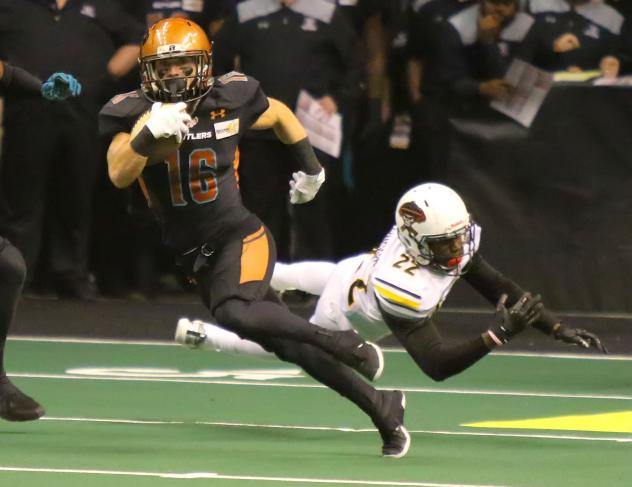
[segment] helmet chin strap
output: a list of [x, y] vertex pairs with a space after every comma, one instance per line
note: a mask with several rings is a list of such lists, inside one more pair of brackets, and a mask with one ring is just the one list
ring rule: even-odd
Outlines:
[[186, 89], [186, 80], [182, 78], [175, 78], [171, 79], [168, 79], [163, 82], [168, 91], [172, 102], [178, 102], [183, 100], [183, 96]]

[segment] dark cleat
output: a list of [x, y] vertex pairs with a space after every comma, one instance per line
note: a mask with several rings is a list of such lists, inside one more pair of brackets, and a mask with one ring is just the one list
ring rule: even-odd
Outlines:
[[30, 421], [37, 420], [45, 414], [44, 408], [32, 398], [22, 392], [6, 378], [0, 380], [0, 418], [10, 421]]
[[377, 345], [371, 342], [364, 341], [360, 335], [354, 330], [348, 330], [337, 332], [337, 347], [340, 352], [336, 355], [341, 361], [355, 370], [370, 381], [378, 380], [381, 376], [384, 368], [384, 358], [381, 348]]
[[382, 406], [380, 410], [381, 415], [375, 422], [383, 441], [382, 452], [383, 457], [400, 458], [406, 455], [410, 447], [411, 439], [410, 435], [404, 425], [404, 415], [406, 403], [406, 398], [403, 392], [399, 391], [382, 391], [381, 396]]
[[409, 449], [411, 441], [410, 435], [406, 428], [402, 425], [400, 425], [388, 435], [384, 441], [382, 448], [382, 455], [385, 457], [396, 458], [400, 458], [406, 455]]

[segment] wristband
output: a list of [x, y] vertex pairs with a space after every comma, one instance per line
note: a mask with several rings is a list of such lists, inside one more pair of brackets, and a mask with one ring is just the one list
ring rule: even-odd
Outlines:
[[288, 144], [287, 146], [296, 162], [297, 162], [301, 170], [303, 170], [308, 175], [314, 176], [319, 174], [322, 168], [316, 156], [312, 146], [309, 142], [307, 136], [305, 138], [293, 144]]
[[130, 144], [131, 148], [138, 154], [144, 157], [148, 157], [151, 153], [151, 149], [156, 140], [151, 132], [147, 126], [146, 126], [131, 140]]
[[501, 346], [503, 345], [503, 341], [502, 341], [497, 337], [495, 333], [490, 330], [488, 330], [487, 333], [490, 338], [497, 346]]

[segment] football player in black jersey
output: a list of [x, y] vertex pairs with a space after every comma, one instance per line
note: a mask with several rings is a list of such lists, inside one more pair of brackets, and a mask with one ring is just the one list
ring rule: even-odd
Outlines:
[[276, 257], [275, 244], [267, 228], [243, 206], [238, 185], [239, 140], [247, 129], [272, 129], [293, 155], [300, 169], [290, 182], [290, 202], [305, 203], [314, 198], [325, 177], [302, 126], [286, 105], [266, 97], [255, 79], [234, 71], [214, 80], [211, 73], [212, 48], [203, 30], [189, 19], [171, 18], [156, 23], [149, 30], [140, 49], [141, 89], [116, 96], [100, 112], [100, 131], [112, 139], [108, 152], [108, 170], [111, 181], [119, 188], [127, 187], [138, 179], [162, 224], [165, 242], [180, 253], [189, 273], [195, 278], [203, 301], [219, 323], [241, 337], [255, 341], [282, 359], [299, 365], [310, 375], [352, 401], [368, 414], [382, 435], [384, 456], [401, 457], [408, 451], [410, 437], [403, 424], [405, 397], [401, 391], [378, 391], [358, 376], [353, 369], [371, 381], [381, 376], [383, 361], [381, 350], [352, 331], [333, 331], [320, 328], [289, 312], [270, 289], [269, 284]]
[[[6, 239], [0, 236], [0, 418], [10, 421], [25, 421], [36, 420], [45, 414], [44, 408], [36, 401], [18, 389], [7, 376], [4, 367], [4, 352], [7, 334], [15, 313], [19, 297], [22, 291], [26, 274], [26, 266], [21, 252]], [[0, 61], [0, 96], [4, 93], [26, 96], [41, 96], [52, 101], [60, 101], [70, 96], [77, 96], [82, 88], [75, 78], [65, 73], [54, 73], [44, 84], [38, 78], [21, 68]]]

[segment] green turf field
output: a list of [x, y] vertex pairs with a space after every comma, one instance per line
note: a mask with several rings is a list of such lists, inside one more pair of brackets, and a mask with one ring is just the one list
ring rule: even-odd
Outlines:
[[0, 487], [112, 487], [287, 486], [292, 485], [483, 486], [611, 487], [632, 485], [632, 361], [492, 355], [461, 375], [442, 383], [434, 383], [421, 374], [405, 354], [393, 351], [386, 354], [386, 371], [377, 386], [407, 390], [406, 424], [413, 437], [410, 453], [400, 460], [380, 458], [380, 439], [369, 420], [355, 407], [288, 364], [205, 352], [194, 352], [174, 346], [140, 344], [10, 340], [7, 348], [6, 367], [18, 385], [46, 405], [47, 417], [34, 423], [0, 423]]

